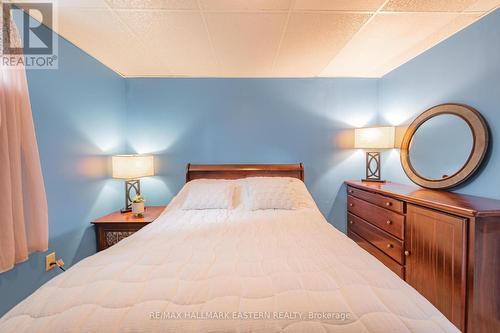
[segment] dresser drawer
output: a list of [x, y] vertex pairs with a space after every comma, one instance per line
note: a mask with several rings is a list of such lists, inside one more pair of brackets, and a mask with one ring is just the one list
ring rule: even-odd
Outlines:
[[381, 195], [362, 190], [349, 186], [347, 189], [349, 195], [362, 199], [371, 203], [402, 214], [404, 213], [404, 203], [401, 201]]
[[404, 225], [405, 217], [395, 212], [385, 209], [349, 195], [347, 200], [348, 202], [348, 211], [365, 220], [396, 237], [404, 240]]
[[351, 230], [363, 238], [383, 252], [401, 264], [404, 264], [404, 259], [403, 250], [404, 246], [402, 241], [392, 236], [358, 217], [352, 214], [348, 214], [348, 221], [350, 230]]
[[354, 232], [348, 229], [348, 237], [354, 241], [362, 248], [369, 253], [375, 257], [387, 267], [397, 274], [400, 278], [404, 279], [405, 271], [404, 266], [400, 265], [374, 246], [358, 235]]

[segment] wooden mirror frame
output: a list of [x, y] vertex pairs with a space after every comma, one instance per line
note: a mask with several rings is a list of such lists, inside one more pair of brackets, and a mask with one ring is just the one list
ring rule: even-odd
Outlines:
[[[464, 182], [472, 176], [477, 170], [483, 161], [488, 149], [489, 141], [489, 133], [487, 123], [479, 112], [473, 108], [466, 105], [449, 103], [435, 106], [427, 110], [418, 116], [411, 124], [408, 128], [402, 140], [400, 156], [402, 167], [408, 177], [416, 184], [426, 188], [437, 189], [448, 189], [456, 186]], [[410, 160], [409, 151], [412, 138], [421, 125], [432, 118], [444, 114], [448, 114], [457, 116], [464, 120], [469, 126], [471, 130], [473, 138], [473, 146], [470, 156], [462, 168], [452, 175], [446, 178], [440, 179], [428, 179], [418, 174], [413, 167]]]

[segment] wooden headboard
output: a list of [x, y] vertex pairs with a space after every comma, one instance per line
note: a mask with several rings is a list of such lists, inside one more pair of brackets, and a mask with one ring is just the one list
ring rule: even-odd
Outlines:
[[294, 164], [191, 164], [187, 164], [186, 178], [186, 182], [196, 179], [204, 178], [207, 179], [237, 179], [255, 176], [278, 177], [290, 177], [297, 178], [303, 181], [304, 179], [304, 168], [302, 163]]

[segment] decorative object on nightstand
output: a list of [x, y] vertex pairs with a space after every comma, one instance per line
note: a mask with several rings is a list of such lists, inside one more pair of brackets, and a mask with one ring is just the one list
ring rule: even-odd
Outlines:
[[137, 217], [142, 217], [145, 209], [145, 202], [143, 196], [139, 194], [137, 194], [134, 198], [132, 202], [132, 213]]
[[151, 155], [116, 155], [112, 157], [112, 174], [113, 178], [121, 179], [125, 179], [125, 207], [120, 211], [124, 213], [132, 211], [132, 198], [131, 191], [134, 190], [136, 195], [140, 195], [140, 177], [154, 176], [154, 157]]
[[[385, 126], [387, 127], [379, 127], [361, 128], [355, 129], [355, 143], [353, 147], [361, 149], [383, 149], [394, 148], [395, 144], [395, 127]], [[381, 179], [381, 159], [380, 152], [376, 151], [368, 151], [366, 154], [366, 178], [362, 181], [381, 182], [386, 182]]]
[[117, 211], [97, 219], [91, 223], [95, 225], [96, 230], [97, 250], [101, 251], [117, 243], [121, 240], [131, 235], [150, 223], [156, 220], [167, 206], [150, 206], [145, 208], [142, 217], [137, 217], [133, 212], [122, 213], [121, 211]]

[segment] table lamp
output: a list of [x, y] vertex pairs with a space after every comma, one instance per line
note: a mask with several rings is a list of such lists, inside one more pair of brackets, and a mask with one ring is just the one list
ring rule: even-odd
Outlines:
[[120, 211], [123, 213], [131, 211], [132, 199], [131, 192], [133, 188], [136, 195], [140, 195], [140, 177], [154, 176], [154, 157], [151, 155], [116, 155], [112, 157], [112, 178], [125, 179], [125, 207]]
[[[355, 129], [355, 148], [368, 149], [381, 149], [394, 148], [395, 144], [395, 127], [387, 127], [377, 127], [361, 128]], [[368, 151], [366, 154], [366, 178], [361, 181], [381, 182], [385, 182], [385, 180], [381, 180], [381, 156], [379, 151]]]

